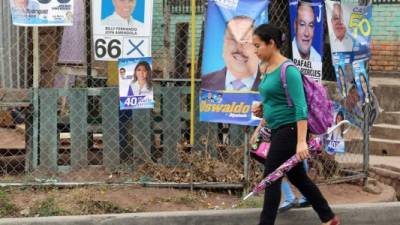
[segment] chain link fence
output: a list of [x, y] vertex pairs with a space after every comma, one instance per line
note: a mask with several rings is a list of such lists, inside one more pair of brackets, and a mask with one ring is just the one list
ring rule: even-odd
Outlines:
[[[0, 55], [1, 83], [0, 92], [0, 183], [7, 185], [11, 183], [27, 184], [56, 183], [133, 183], [138, 182], [157, 186], [243, 188], [261, 179], [262, 166], [248, 157], [248, 140], [254, 128], [234, 125], [195, 122], [195, 142], [193, 146], [189, 145], [190, 129], [190, 84], [189, 79], [191, 40], [190, 27], [190, 1], [168, 1], [154, 0], [153, 33], [152, 41], [153, 57], [155, 109], [148, 110], [119, 111], [118, 87], [114, 81], [118, 79], [116, 63], [94, 61], [91, 35], [90, 0], [75, 0], [75, 19], [73, 27], [39, 27], [39, 89], [33, 88], [33, 67], [34, 51], [33, 28], [12, 26], [8, 1], [2, 1], [0, 19], [1, 26]], [[346, 137], [346, 148], [348, 152], [339, 156], [325, 155], [309, 162], [311, 166], [310, 175], [320, 182], [335, 182], [347, 179], [358, 179], [362, 174], [359, 168], [363, 161], [362, 132], [352, 127]], [[196, 1], [196, 77], [201, 78], [199, 73], [206, 6], [206, 0]], [[270, 2], [270, 22], [289, 32], [289, 21], [288, 0]], [[325, 42], [323, 80], [334, 80], [328, 41]], [[285, 55], [290, 56], [290, 43], [288, 39], [283, 47]], [[196, 94], [201, 83], [196, 81]], [[196, 102], [196, 117], [198, 118], [198, 106]], [[335, 92], [334, 84], [330, 89]]]

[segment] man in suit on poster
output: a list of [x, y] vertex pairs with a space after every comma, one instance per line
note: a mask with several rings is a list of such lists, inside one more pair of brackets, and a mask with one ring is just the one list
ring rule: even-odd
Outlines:
[[297, 9], [297, 15], [294, 23], [295, 32], [295, 36], [292, 42], [293, 58], [298, 59], [302, 59], [314, 61], [321, 61], [321, 55], [316, 51], [312, 45], [314, 35], [315, 25], [315, 18], [314, 11], [310, 3], [304, 2], [299, 1]]
[[251, 44], [252, 36], [254, 29], [254, 21], [252, 18], [245, 16], [236, 16], [227, 22], [227, 24], [224, 35], [223, 58], [226, 66], [223, 68], [205, 75], [202, 79], [202, 83], [201, 88], [209, 90], [251, 91], [249, 90], [256, 91], [260, 82], [260, 74], [258, 70], [258, 65], [259, 61], [255, 53], [254, 46]]

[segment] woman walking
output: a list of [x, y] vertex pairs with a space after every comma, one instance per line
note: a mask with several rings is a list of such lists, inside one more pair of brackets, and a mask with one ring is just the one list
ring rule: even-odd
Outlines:
[[[254, 113], [260, 115], [262, 114], [272, 132], [270, 149], [265, 162], [264, 177], [272, 172], [293, 155], [296, 154], [299, 159], [303, 160], [309, 157], [307, 142], [307, 107], [301, 75], [297, 68], [290, 66], [286, 69], [287, 88], [292, 99], [294, 108], [288, 106], [285, 92], [280, 79], [281, 67], [288, 59], [282, 55], [280, 51], [284, 37], [283, 33], [278, 28], [271, 24], [263, 24], [254, 30], [253, 42], [257, 56], [268, 65], [263, 78], [259, 86], [259, 90], [262, 101], [262, 106], [253, 108]], [[288, 172], [287, 176], [290, 181], [307, 199], [317, 213], [323, 225], [338, 225], [339, 221], [318, 188], [308, 177], [302, 163], [300, 163]], [[274, 225], [281, 196], [281, 186], [282, 178], [265, 189], [265, 194], [264, 203], [259, 225]]]

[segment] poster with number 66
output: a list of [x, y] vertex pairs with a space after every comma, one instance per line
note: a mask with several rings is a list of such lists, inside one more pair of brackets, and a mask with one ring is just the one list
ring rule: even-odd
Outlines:
[[107, 61], [116, 61], [121, 58], [151, 57], [151, 44], [152, 22], [152, 16], [153, 0], [97, 0], [92, 2], [92, 15], [94, 50], [96, 60]]

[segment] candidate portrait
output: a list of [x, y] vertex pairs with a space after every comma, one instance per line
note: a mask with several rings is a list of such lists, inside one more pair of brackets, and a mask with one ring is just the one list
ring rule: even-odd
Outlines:
[[11, 3], [11, 7], [12, 11], [15, 15], [19, 17], [23, 17], [28, 16], [29, 10], [34, 10], [39, 9], [39, 3], [35, 0], [12, 0]]
[[334, 52], [347, 52], [352, 51], [353, 45], [353, 41], [351, 37], [347, 34], [347, 30], [345, 20], [344, 21], [343, 9], [340, 3], [339, 2], [335, 2], [332, 7], [331, 15], [330, 22], [329, 20], [331, 27], [330, 35], [331, 51]]
[[[132, 28], [144, 26], [143, 25], [143, 23], [135, 19], [132, 15], [134, 11], [137, 4], [137, 0], [103, 0], [102, 3], [102, 7], [107, 7], [112, 5], [108, 4], [104, 4], [106, 3], [110, 3], [111, 2], [114, 9], [113, 13], [104, 18], [101, 22], [103, 26], [120, 27], [134, 27]], [[102, 9], [103, 11], [106, 9]]]
[[226, 23], [226, 26], [224, 31], [222, 57], [225, 65], [224, 67], [210, 73], [203, 75], [202, 80], [201, 88], [209, 90], [249, 91], [256, 91], [260, 82], [260, 74], [258, 68], [259, 60], [255, 53], [254, 47], [252, 44], [252, 37], [254, 29], [254, 21], [252, 18], [245, 16], [235, 16]]
[[298, 59], [302, 59], [314, 61], [321, 61], [321, 56], [312, 45], [314, 36], [316, 22], [313, 8], [311, 4], [306, 2], [299, 1], [298, 3], [296, 17], [294, 23], [294, 30], [295, 34], [292, 43], [293, 58]]
[[362, 99], [364, 104], [365, 103], [369, 103], [370, 101], [370, 96], [369, 85], [365, 74], [364, 73], [360, 73], [359, 75], [358, 73], [359, 79], [359, 84], [358, 84], [361, 90], [362, 96], [360, 96]]

